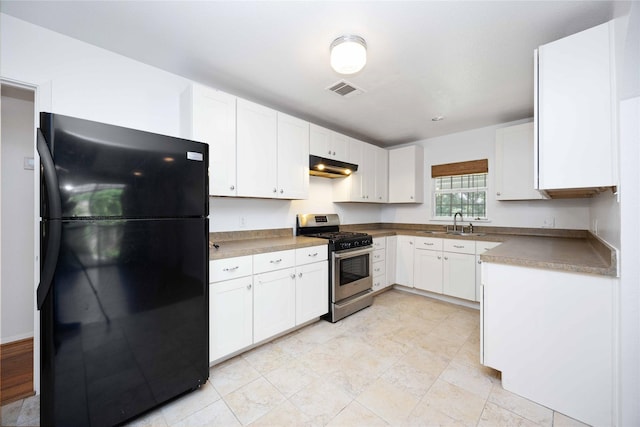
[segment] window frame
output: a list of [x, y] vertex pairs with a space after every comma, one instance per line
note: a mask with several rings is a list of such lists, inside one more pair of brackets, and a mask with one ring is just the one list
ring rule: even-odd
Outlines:
[[[484, 216], [475, 216], [471, 217], [463, 215], [463, 221], [485, 222], [489, 222], [490, 220], [488, 209], [489, 181], [489, 173], [488, 172], [450, 175], [433, 177], [431, 179], [431, 185], [432, 195], [431, 199], [432, 203], [431, 214], [432, 220], [439, 221], [451, 221], [455, 212], [453, 212], [447, 216], [437, 215], [437, 208], [436, 199], [438, 194], [450, 194], [452, 195], [456, 193], [484, 191], [485, 192], [484, 203]], [[477, 175], [485, 175], [485, 186], [464, 187], [458, 188], [438, 189], [436, 188], [438, 179], [446, 178], [465, 177], [474, 176]]]

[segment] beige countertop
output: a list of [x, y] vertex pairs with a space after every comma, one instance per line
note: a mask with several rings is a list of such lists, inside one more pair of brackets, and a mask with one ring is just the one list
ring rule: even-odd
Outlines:
[[[586, 231], [567, 230], [501, 229], [497, 233], [488, 232], [490, 228], [486, 227], [481, 231], [482, 235], [466, 236], [443, 234], [428, 234], [416, 227], [408, 228], [393, 228], [385, 225], [381, 227], [343, 227], [348, 230], [370, 233], [374, 237], [382, 237], [396, 235], [407, 235], [437, 238], [501, 242], [503, 243], [480, 256], [482, 261], [556, 270], [611, 276], [617, 276], [617, 251]], [[243, 235], [243, 239], [233, 240], [233, 234], [223, 237], [230, 240], [216, 241], [220, 248], [210, 248], [210, 260], [219, 259], [327, 244], [326, 240], [308, 237], [287, 235], [287, 231], [281, 230], [279, 235], [270, 236], [264, 233], [255, 234], [257, 238], [246, 238], [251, 234]], [[534, 235], [539, 232], [546, 235]]]

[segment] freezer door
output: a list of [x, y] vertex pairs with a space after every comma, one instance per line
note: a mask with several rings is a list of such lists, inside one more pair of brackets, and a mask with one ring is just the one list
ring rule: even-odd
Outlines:
[[206, 219], [165, 220], [61, 221], [62, 235], [59, 257], [50, 292], [45, 298], [41, 313], [42, 354], [41, 361], [41, 421], [43, 425], [115, 425], [180, 394], [203, 385], [208, 377], [208, 223]]
[[[45, 141], [47, 150], [37, 147], [42, 159], [50, 155], [57, 179], [56, 183], [45, 182], [46, 169], [43, 174], [42, 209], [42, 218], [54, 219], [48, 209], [48, 185], [55, 185], [61, 204], [61, 218], [104, 217], [143, 218], [203, 217], [208, 215], [208, 145], [201, 143], [49, 113], [41, 113], [41, 131]], [[43, 161], [43, 167], [47, 169], [47, 162]]]

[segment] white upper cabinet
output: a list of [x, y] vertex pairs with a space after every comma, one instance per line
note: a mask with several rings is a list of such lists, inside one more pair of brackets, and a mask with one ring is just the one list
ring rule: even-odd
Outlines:
[[278, 197], [288, 199], [307, 199], [309, 190], [309, 123], [300, 119], [281, 113], [277, 113], [277, 172]]
[[209, 147], [209, 194], [216, 196], [236, 196], [236, 97], [220, 91], [196, 84], [192, 84], [181, 96], [181, 126], [182, 135], [187, 138], [207, 143]]
[[498, 129], [496, 133], [495, 152], [495, 174], [496, 200], [529, 200], [545, 198], [534, 187], [534, 135], [533, 122]]
[[375, 150], [375, 167], [373, 171], [374, 181], [374, 197], [376, 202], [383, 203], [388, 202], [388, 176], [389, 178], [388, 169], [388, 150], [374, 146]]
[[277, 114], [275, 110], [241, 99], [237, 99], [237, 158], [238, 196], [248, 197], [273, 198], [277, 197]]
[[[387, 179], [388, 175], [386, 150], [382, 149], [370, 144], [349, 137], [348, 152], [345, 161], [358, 165], [357, 171], [348, 177], [335, 179], [333, 193], [334, 201], [345, 202], [360, 202], [379, 203], [387, 201]], [[384, 168], [379, 170], [377, 169], [378, 161], [384, 164]], [[378, 155], [379, 150], [385, 153]]]
[[615, 95], [613, 73], [614, 68], [613, 51], [613, 23], [606, 23], [539, 47], [536, 53], [536, 95], [535, 115], [537, 130], [537, 188], [546, 190], [561, 189], [579, 189], [615, 186], [617, 182], [616, 173], [614, 102]]
[[341, 134], [314, 124], [310, 124], [310, 154], [321, 157], [339, 160], [343, 161], [347, 161], [348, 145], [348, 138]]
[[308, 169], [309, 123], [281, 113], [274, 110], [239, 98], [237, 104], [237, 195], [245, 197], [297, 199], [305, 199], [308, 195]]
[[424, 150], [422, 146], [413, 145], [405, 147], [389, 150], [389, 203], [422, 203], [424, 199]]

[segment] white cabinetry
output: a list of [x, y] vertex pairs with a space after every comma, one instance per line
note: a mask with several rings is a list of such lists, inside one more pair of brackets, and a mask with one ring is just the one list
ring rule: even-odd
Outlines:
[[388, 178], [389, 177], [388, 170], [388, 152], [386, 149], [378, 147], [372, 147], [375, 151], [375, 166], [372, 172], [374, 179], [374, 198], [376, 202], [383, 203], [388, 202], [388, 185], [389, 187]]
[[613, 23], [609, 22], [539, 47], [536, 53], [536, 98], [535, 115], [537, 131], [537, 188], [545, 190], [591, 188], [613, 186], [617, 184], [616, 168], [614, 104], [615, 94], [613, 74], [614, 66], [613, 53]]
[[328, 279], [327, 246], [325, 245], [296, 250], [296, 315], [296, 326], [321, 316], [327, 313], [329, 305], [328, 286]]
[[475, 258], [476, 264], [476, 277], [475, 281], [476, 285], [476, 301], [481, 301], [481, 280], [482, 262], [480, 259], [480, 255], [489, 250], [501, 244], [500, 242], [476, 241], [476, 254]]
[[424, 150], [422, 146], [415, 145], [389, 150], [389, 203], [422, 203], [424, 198]]
[[485, 262], [483, 266], [483, 299], [481, 305], [481, 350], [482, 364], [502, 371], [502, 386], [507, 390], [588, 424], [602, 426], [615, 425], [613, 401], [614, 391], [614, 309], [615, 279], [609, 277], [498, 264]]
[[181, 133], [186, 138], [207, 143], [209, 147], [209, 194], [216, 196], [236, 196], [236, 97], [220, 91], [196, 84], [192, 84], [181, 96]]
[[475, 246], [475, 241], [445, 239], [443, 243], [443, 293], [455, 297], [473, 301], [476, 301], [476, 290], [475, 281], [476, 277]]
[[443, 293], [443, 268], [442, 245], [442, 239], [422, 237], [415, 237], [415, 244], [414, 273], [414, 284], [415, 288], [429, 291], [437, 293]]
[[396, 270], [395, 283], [405, 286], [412, 287], [414, 286], [414, 245], [415, 237], [411, 236], [399, 235], [397, 238], [397, 247]]
[[297, 199], [305, 199], [308, 195], [308, 164], [309, 126], [308, 122], [277, 112], [271, 109], [239, 98], [237, 104], [237, 168], [238, 186], [237, 195], [247, 197]]
[[295, 326], [295, 301], [295, 268], [287, 268], [254, 276], [254, 342], [259, 342]]
[[311, 123], [310, 128], [310, 154], [321, 157], [344, 161], [347, 161], [347, 137], [331, 130], [319, 126]]
[[[387, 201], [387, 181], [386, 150], [385, 150], [364, 142], [349, 138], [347, 162], [358, 165], [358, 170], [349, 177], [334, 180], [333, 196], [335, 201], [342, 202], [374, 202], [379, 203]], [[385, 165], [384, 169], [377, 170], [378, 162]], [[386, 154], [378, 154], [381, 149]], [[380, 181], [384, 179], [384, 183]]]
[[386, 260], [385, 258], [386, 265], [386, 286], [390, 286], [394, 284], [396, 279], [397, 248], [398, 242], [398, 236], [386, 236]]
[[210, 279], [213, 283], [210, 284], [209, 301], [210, 324], [209, 357], [211, 362], [253, 344], [253, 299], [252, 260], [251, 256], [240, 257], [221, 260], [209, 261]]
[[372, 257], [373, 271], [372, 273], [373, 277], [373, 291], [377, 291], [387, 287], [386, 268], [386, 237], [375, 237], [373, 240], [373, 253]]
[[275, 110], [241, 99], [237, 100], [237, 195], [245, 197], [276, 198], [278, 194], [277, 183], [277, 115]]
[[294, 117], [277, 112], [277, 179], [278, 197], [288, 199], [307, 199], [309, 190], [309, 123]]
[[534, 134], [533, 123], [525, 123], [518, 125], [502, 128], [496, 130], [495, 153], [495, 174], [496, 200], [523, 200], [544, 199], [541, 193], [534, 188]]

